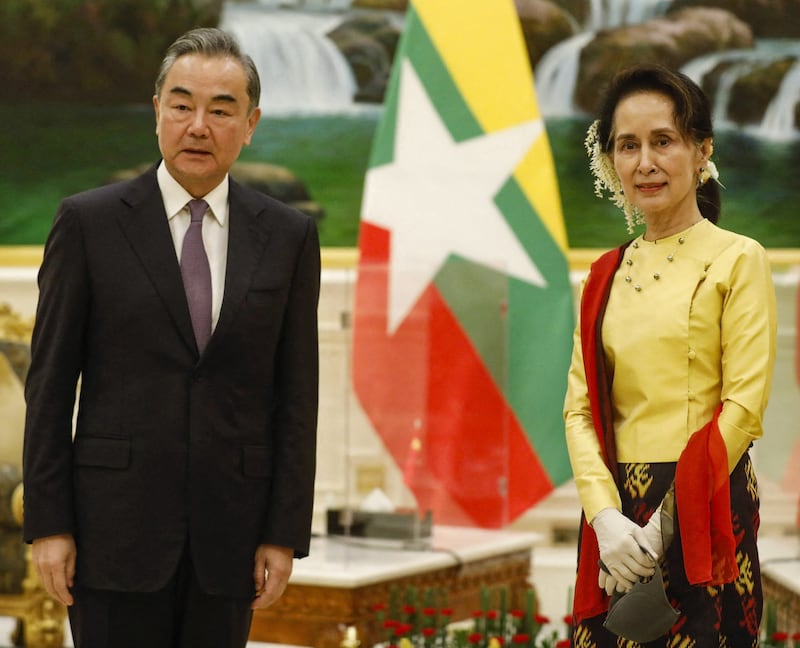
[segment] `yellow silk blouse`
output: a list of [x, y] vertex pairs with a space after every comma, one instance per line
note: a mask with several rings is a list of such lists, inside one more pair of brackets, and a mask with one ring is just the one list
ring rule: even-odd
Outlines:
[[[685, 231], [652, 243], [639, 237], [627, 249], [613, 281], [602, 329], [603, 345], [610, 373], [617, 458], [620, 463], [676, 462], [690, 435], [710, 420], [719, 404], [724, 406], [718, 422], [726, 446], [731, 471], [753, 440], [762, 436], [762, 421], [772, 379], [776, 341], [776, 305], [770, 267], [764, 250], [755, 240], [721, 229], [704, 219]], [[620, 498], [612, 477], [602, 459], [591, 416], [581, 348], [580, 327], [576, 328], [565, 406], [566, 437], [574, 478], [588, 521], [605, 507], [620, 507]]]

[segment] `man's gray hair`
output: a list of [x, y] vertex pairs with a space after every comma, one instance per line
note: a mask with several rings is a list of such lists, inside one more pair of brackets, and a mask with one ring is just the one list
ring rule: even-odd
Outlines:
[[199, 28], [187, 32], [178, 38], [168, 49], [163, 59], [155, 84], [156, 95], [160, 98], [164, 83], [167, 75], [172, 66], [179, 57], [189, 54], [198, 54], [209, 57], [231, 57], [240, 63], [245, 71], [250, 113], [258, 106], [260, 98], [260, 81], [257, 69], [251, 57], [243, 52], [235, 38], [226, 32], [216, 28]]

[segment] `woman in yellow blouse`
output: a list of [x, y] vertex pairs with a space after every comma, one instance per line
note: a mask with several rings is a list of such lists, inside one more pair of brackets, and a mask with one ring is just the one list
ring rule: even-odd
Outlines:
[[709, 101], [690, 78], [658, 66], [628, 69], [615, 76], [603, 100], [598, 120], [590, 128], [586, 143], [598, 195], [605, 193], [624, 211], [630, 233], [641, 223], [645, 230], [632, 241], [604, 255], [592, 267], [584, 286], [565, 403], [566, 432], [570, 458], [583, 512], [574, 613], [574, 646], [630, 646], [605, 627], [610, 594], [624, 593], [659, 570], [671, 605], [677, 612], [673, 626], [647, 646], [735, 647], [757, 646], [762, 600], [756, 537], [758, 525], [758, 491], [747, 448], [760, 437], [774, 363], [776, 322], [774, 290], [765, 251], [756, 241], [717, 227], [720, 204]]

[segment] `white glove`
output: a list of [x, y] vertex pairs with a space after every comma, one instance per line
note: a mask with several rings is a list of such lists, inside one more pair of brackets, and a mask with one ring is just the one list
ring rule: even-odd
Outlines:
[[646, 553], [648, 547], [642, 548], [634, 537], [634, 532], [643, 533], [643, 529], [614, 508], [606, 508], [599, 512], [592, 521], [592, 526], [597, 536], [601, 560], [612, 577], [617, 581], [616, 586], [617, 591], [628, 592], [639, 578], [651, 576], [654, 572], [655, 561]]
[[649, 553], [654, 562], [658, 562], [664, 555], [664, 543], [662, 534], [661, 519], [661, 505], [654, 511], [646, 525], [634, 531], [634, 537], [639, 545]]
[[611, 596], [614, 592], [617, 586], [617, 582], [616, 579], [601, 568], [599, 571], [598, 584], [600, 588], [605, 590], [607, 595]]

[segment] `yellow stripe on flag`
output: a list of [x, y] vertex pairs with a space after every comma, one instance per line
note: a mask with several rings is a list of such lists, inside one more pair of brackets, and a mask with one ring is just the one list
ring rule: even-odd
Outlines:
[[502, 129], [520, 122], [538, 118], [539, 113], [531, 87], [531, 73], [519, 24], [512, 0], [414, 0], [414, 6], [431, 39], [459, 89], [485, 131], [489, 132]]
[[515, 170], [515, 176], [521, 188], [547, 228], [556, 244], [566, 253], [568, 249], [568, 243], [559, 189], [548, 138], [545, 134], [536, 141], [531, 149]]
[[[513, 0], [413, 0], [413, 6], [463, 97], [485, 132], [500, 130], [519, 123], [541, 118], [534, 91], [528, 56]], [[547, 136], [540, 138], [515, 171], [517, 181], [556, 242], [563, 250], [567, 250], [567, 240], [554, 166]]]

